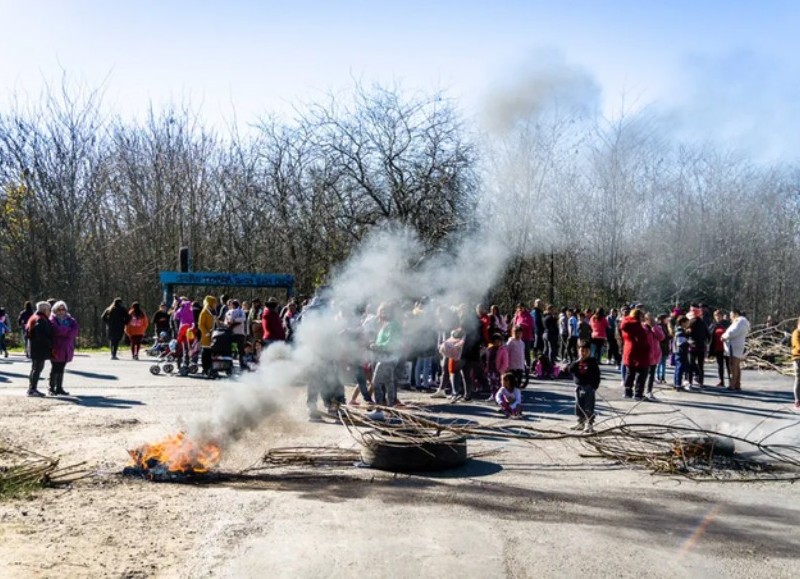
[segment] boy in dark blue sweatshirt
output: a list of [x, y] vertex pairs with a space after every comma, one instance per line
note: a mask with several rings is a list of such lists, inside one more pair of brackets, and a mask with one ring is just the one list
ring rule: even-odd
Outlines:
[[576, 399], [576, 414], [578, 421], [571, 429], [576, 430], [582, 430], [586, 433], [592, 433], [595, 414], [595, 404], [596, 392], [600, 383], [600, 369], [597, 360], [590, 356], [590, 345], [582, 342], [579, 349], [579, 359], [570, 365], [569, 369], [576, 385], [575, 395]]

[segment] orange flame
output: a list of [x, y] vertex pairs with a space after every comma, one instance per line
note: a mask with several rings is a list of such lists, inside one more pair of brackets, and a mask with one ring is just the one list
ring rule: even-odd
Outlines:
[[220, 461], [221, 455], [220, 447], [212, 443], [199, 444], [188, 438], [184, 432], [180, 432], [156, 444], [146, 444], [136, 449], [128, 451], [134, 465], [146, 471], [158, 466], [165, 468], [168, 472], [195, 473], [205, 473]]

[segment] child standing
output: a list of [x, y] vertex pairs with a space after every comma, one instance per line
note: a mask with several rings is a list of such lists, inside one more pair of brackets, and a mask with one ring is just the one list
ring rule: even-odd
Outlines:
[[502, 375], [502, 385], [495, 395], [495, 400], [507, 418], [520, 418], [522, 414], [521, 390], [516, 387], [514, 376], [508, 372]]
[[794, 409], [796, 412], [800, 412], [800, 319], [798, 319], [797, 328], [793, 331], [791, 339], [792, 353], [792, 357], [795, 374], [794, 383], [794, 399], [795, 397]]
[[0, 308], [0, 349], [3, 353], [5, 358], [8, 358], [8, 352], [6, 342], [6, 334], [10, 332], [10, 325], [4, 308]]
[[571, 430], [582, 430], [587, 433], [592, 433], [595, 414], [596, 391], [599, 387], [601, 375], [597, 359], [591, 356], [591, 344], [582, 342], [579, 349], [579, 359], [570, 365], [569, 370], [576, 386], [575, 392], [577, 424], [573, 426]]
[[501, 386], [501, 377], [507, 372], [509, 365], [509, 359], [508, 352], [503, 344], [503, 337], [501, 333], [496, 333], [491, 336], [491, 342], [488, 349], [486, 359], [486, 372], [490, 390], [490, 395], [485, 401], [490, 402], [494, 400], [494, 396]]
[[673, 349], [675, 362], [674, 375], [674, 386], [675, 390], [684, 390], [683, 384], [684, 375], [688, 368], [689, 356], [689, 344], [686, 332], [689, 322], [687, 316], [681, 316], [677, 319], [674, 335]]
[[525, 358], [525, 344], [522, 338], [523, 332], [521, 326], [514, 326], [512, 334], [507, 343], [506, 347], [508, 358], [508, 371], [514, 377], [516, 388], [524, 388], [523, 378], [526, 367]]

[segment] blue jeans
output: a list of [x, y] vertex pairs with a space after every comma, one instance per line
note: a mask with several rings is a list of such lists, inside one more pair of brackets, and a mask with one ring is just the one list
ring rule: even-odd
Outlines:
[[433, 357], [418, 357], [416, 360], [416, 364], [414, 370], [413, 383], [416, 388], [427, 388], [434, 382], [433, 363]]
[[676, 355], [675, 359], [674, 378], [674, 385], [676, 388], [682, 386], [682, 384], [685, 372], [687, 371], [688, 361], [686, 356]]
[[363, 367], [359, 364], [360, 365], [356, 365], [355, 374], [355, 379], [358, 387], [363, 399], [367, 403], [372, 403], [372, 399], [370, 395], [368, 386], [366, 378]]
[[666, 366], [666, 362], [668, 358], [668, 354], [662, 354], [660, 361], [656, 367], [656, 378], [660, 381], [665, 381]]

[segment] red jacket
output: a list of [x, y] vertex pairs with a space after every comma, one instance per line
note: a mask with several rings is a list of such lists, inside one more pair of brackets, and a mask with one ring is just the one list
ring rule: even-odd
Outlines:
[[284, 329], [281, 320], [277, 311], [270, 307], [265, 307], [262, 316], [263, 340], [277, 340], [284, 341], [286, 338]]
[[620, 331], [623, 342], [623, 364], [630, 367], [637, 368], [648, 368], [650, 365], [650, 339], [647, 332], [639, 321], [634, 318], [627, 317], [620, 323]]

